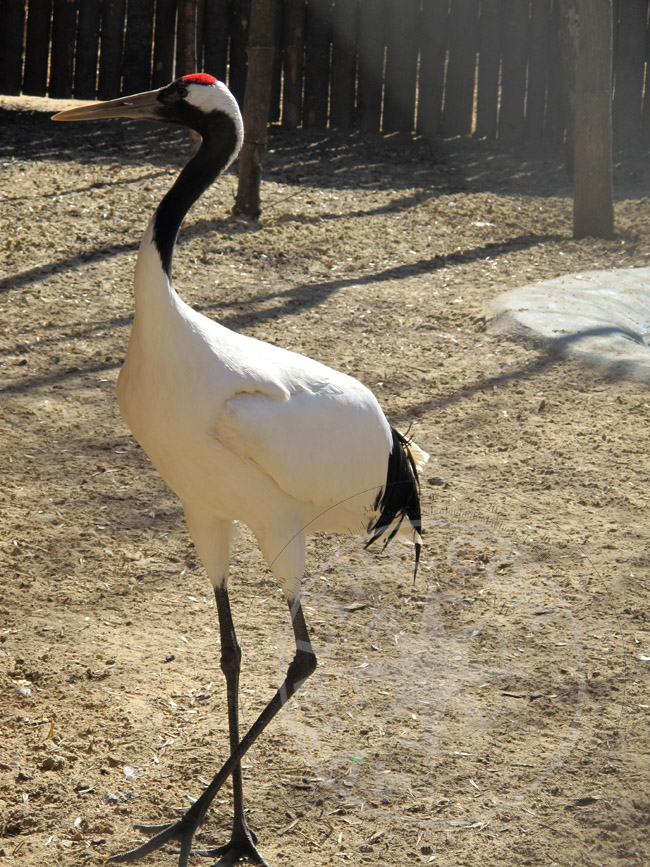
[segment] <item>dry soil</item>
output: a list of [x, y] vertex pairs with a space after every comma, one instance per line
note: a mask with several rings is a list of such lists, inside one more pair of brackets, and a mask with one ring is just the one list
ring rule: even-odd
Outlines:
[[[390, 420], [432, 454], [422, 481], [426, 549], [414, 584], [411, 548], [395, 543], [383, 553], [363, 551], [362, 540], [319, 536], [311, 541], [303, 602], [320, 662], [317, 672], [244, 759], [248, 818], [272, 867], [336, 865], [641, 865], [649, 862], [649, 666], [648, 389], [635, 381], [609, 379], [545, 350], [485, 332], [484, 305], [499, 292], [526, 282], [597, 268], [650, 264], [648, 162], [622, 154], [616, 167], [616, 239], [572, 241], [570, 183], [560, 159], [456, 141], [434, 148], [412, 137], [273, 131], [265, 163], [262, 221], [256, 226], [230, 216], [236, 183], [234, 172], [221, 179], [187, 216], [173, 267], [176, 287], [186, 300], [233, 329], [303, 352], [359, 378], [375, 391]], [[179, 509], [120, 419], [113, 390], [133, 317], [132, 276], [140, 235], [153, 209], [187, 157], [186, 135], [134, 123], [54, 126], [42, 101], [6, 98], [0, 107], [0, 162], [2, 175], [0, 387], [3, 481], [0, 492], [0, 864], [94, 866], [142, 838], [134, 824], [179, 817], [228, 755], [225, 704], [214, 603]], [[243, 650], [241, 714], [249, 724], [276, 688], [293, 650], [284, 603], [245, 527], [231, 556], [233, 609]], [[198, 836], [199, 843], [225, 843], [231, 819], [230, 788], [221, 791]], [[164, 852], [146, 862], [175, 865], [174, 853]]]

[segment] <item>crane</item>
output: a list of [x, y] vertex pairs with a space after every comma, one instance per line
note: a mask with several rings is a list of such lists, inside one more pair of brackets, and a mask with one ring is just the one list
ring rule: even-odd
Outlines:
[[[391, 427], [372, 392], [355, 379], [304, 356], [232, 331], [194, 310], [179, 297], [171, 283], [172, 259], [178, 230], [189, 208], [235, 159], [244, 139], [243, 121], [236, 101], [225, 85], [207, 73], [193, 73], [153, 91], [65, 110], [52, 117], [58, 121], [82, 121], [122, 117], [179, 123], [199, 132], [202, 143], [161, 201], [145, 231], [139, 248], [134, 279], [135, 313], [124, 364], [118, 376], [117, 395], [122, 416], [160, 475], [181, 500], [189, 531], [214, 590], [221, 642], [221, 665], [226, 684], [230, 755], [203, 792], [179, 820], [158, 826], [137, 825], [138, 830], [153, 835], [140, 846], [108, 858], [111, 863], [130, 863], [173, 841], [180, 843], [179, 867], [186, 867], [195, 833], [225, 779], [232, 776], [234, 816], [229, 843], [204, 853], [218, 858], [223, 867], [244, 858], [266, 865], [244, 812], [241, 758], [277, 713], [317, 666], [301, 604], [301, 580], [305, 567], [305, 538], [314, 531], [368, 533], [367, 546], [382, 537], [385, 544], [398, 534], [407, 536], [415, 545], [415, 572], [421, 548], [418, 472], [429, 457], [414, 442]], [[244, 522], [254, 534], [268, 567], [283, 590], [289, 611], [297, 649], [282, 684], [245, 735], [240, 740], [238, 698], [241, 652], [235, 632], [228, 593], [229, 552], [233, 522]]]

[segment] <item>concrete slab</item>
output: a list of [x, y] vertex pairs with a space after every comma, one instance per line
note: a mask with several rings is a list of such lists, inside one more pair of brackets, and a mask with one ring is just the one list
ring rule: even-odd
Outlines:
[[488, 330], [492, 333], [507, 333], [522, 339], [544, 344], [557, 353], [575, 358], [600, 369], [609, 376], [635, 378], [650, 382], [650, 268], [632, 268], [607, 271], [594, 271], [557, 278], [511, 290], [499, 296], [490, 303], [487, 310]]

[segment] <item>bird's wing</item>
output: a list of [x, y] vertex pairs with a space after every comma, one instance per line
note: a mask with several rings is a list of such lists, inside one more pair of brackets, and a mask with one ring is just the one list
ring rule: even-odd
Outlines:
[[218, 440], [232, 452], [269, 476], [282, 491], [299, 502], [314, 504], [325, 509], [341, 500], [378, 488], [384, 483], [390, 444], [390, 428], [372, 393], [355, 380], [342, 374], [306, 377], [294, 373], [288, 397], [281, 398], [277, 389], [270, 393], [263, 389], [237, 393], [227, 400], [218, 416], [214, 430]]

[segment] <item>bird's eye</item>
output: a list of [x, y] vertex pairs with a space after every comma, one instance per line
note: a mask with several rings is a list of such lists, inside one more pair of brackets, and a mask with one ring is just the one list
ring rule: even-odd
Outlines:
[[187, 98], [189, 92], [187, 88], [182, 86], [178, 88], [178, 95], [183, 99]]

